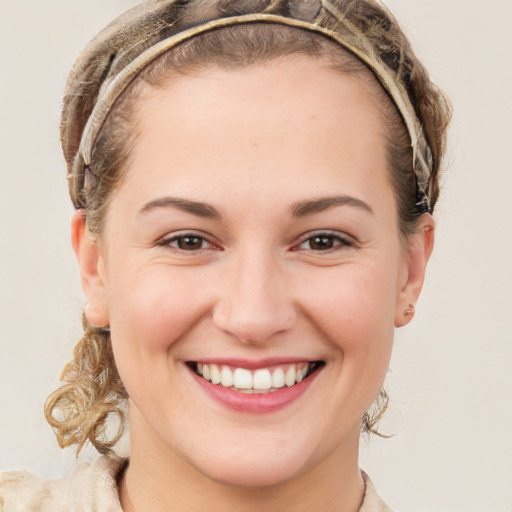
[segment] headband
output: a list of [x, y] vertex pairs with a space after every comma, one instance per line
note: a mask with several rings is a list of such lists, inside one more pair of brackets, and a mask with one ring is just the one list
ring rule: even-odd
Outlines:
[[416, 180], [418, 213], [430, 212], [429, 182], [433, 164], [432, 153], [410, 100], [405, 86], [395, 78], [379, 54], [377, 54], [367, 39], [359, 34], [351, 41], [334, 31], [317, 24], [278, 15], [257, 13], [217, 19], [184, 30], [158, 42], [139, 55], [110, 80], [106, 80], [101, 86], [96, 103], [84, 129], [80, 143], [79, 152], [85, 166], [90, 166], [95, 142], [102, 127], [112, 107], [121, 94], [142, 69], [169, 49], [200, 34], [229, 26], [254, 23], [271, 23], [293, 27], [317, 33], [333, 40], [353, 54], [371, 70], [394, 103], [401, 115], [410, 137], [413, 154], [413, 170]]

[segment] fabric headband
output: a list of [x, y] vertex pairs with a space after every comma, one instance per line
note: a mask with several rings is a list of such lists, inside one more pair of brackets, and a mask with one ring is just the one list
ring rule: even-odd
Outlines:
[[341, 35], [329, 29], [310, 22], [288, 18], [278, 15], [257, 13], [217, 19], [182, 31], [156, 43], [141, 54], [111, 79], [102, 84], [97, 101], [84, 129], [79, 148], [79, 153], [86, 167], [90, 166], [94, 147], [97, 137], [113, 105], [128, 85], [145, 66], [171, 48], [202, 33], [229, 26], [259, 22], [280, 24], [318, 33], [333, 40], [360, 59], [374, 74], [393, 101], [402, 117], [410, 137], [413, 151], [413, 170], [416, 178], [418, 202], [417, 201], [418, 213], [430, 212], [429, 181], [433, 164], [431, 151], [426, 140], [413, 106], [410, 101], [405, 86], [395, 79], [381, 57], [377, 55], [368, 41], [359, 34], [356, 39], [360, 46], [356, 46]]

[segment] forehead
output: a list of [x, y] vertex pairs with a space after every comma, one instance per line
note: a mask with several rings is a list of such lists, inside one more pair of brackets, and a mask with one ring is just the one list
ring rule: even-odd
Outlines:
[[137, 133], [124, 182], [138, 195], [155, 193], [158, 187], [186, 187], [192, 183], [209, 185], [204, 194], [213, 194], [218, 186], [245, 188], [255, 196], [264, 183], [274, 184], [274, 189], [288, 190], [312, 187], [323, 189], [334, 186], [355, 187], [371, 180], [376, 187], [388, 188], [385, 141], [380, 113], [374, 97], [360, 80], [330, 68], [326, 61], [296, 56], [247, 67], [227, 70], [211, 67], [194, 74], [173, 76], [160, 88], [147, 87], [138, 99], [135, 111]]

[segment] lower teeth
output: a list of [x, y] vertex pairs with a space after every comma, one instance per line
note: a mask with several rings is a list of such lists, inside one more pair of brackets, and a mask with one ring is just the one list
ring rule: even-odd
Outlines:
[[284, 389], [282, 388], [271, 388], [266, 390], [246, 389], [240, 389], [233, 387], [229, 388], [227, 388], [241, 393], [248, 394], [261, 394], [272, 393], [276, 391], [278, 391], [278, 389]]

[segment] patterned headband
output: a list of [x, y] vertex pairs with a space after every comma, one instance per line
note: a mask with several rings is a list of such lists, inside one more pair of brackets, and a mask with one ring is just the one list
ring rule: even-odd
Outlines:
[[365, 37], [344, 21], [353, 37], [345, 37], [339, 33], [314, 23], [272, 14], [257, 13], [217, 19], [184, 30], [159, 41], [139, 55], [117, 74], [102, 84], [96, 103], [83, 132], [78, 153], [86, 167], [91, 164], [94, 146], [99, 133], [113, 105], [129, 84], [145, 66], [168, 50], [183, 42], [203, 33], [229, 26], [253, 23], [270, 23], [284, 25], [317, 33], [332, 39], [357, 57], [371, 70], [394, 103], [402, 117], [410, 137], [413, 154], [413, 170], [416, 179], [417, 193], [417, 212], [422, 213], [430, 211], [429, 182], [433, 165], [432, 153], [410, 100], [405, 85], [399, 80]]

